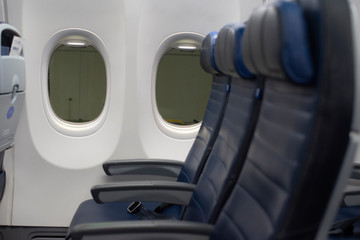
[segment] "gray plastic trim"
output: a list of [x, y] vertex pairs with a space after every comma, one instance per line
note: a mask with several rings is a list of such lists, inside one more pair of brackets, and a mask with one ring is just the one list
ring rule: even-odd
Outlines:
[[84, 224], [75, 226], [70, 233], [67, 239], [77, 240], [102, 239], [117, 239], [138, 240], [142, 239], [151, 240], [161, 240], [165, 239], [180, 240], [186, 240], [190, 239], [195, 240], [204, 240], [209, 239], [209, 236], [213, 230], [213, 225], [199, 223], [180, 221], [167, 221], [158, 220], [154, 221], [132, 221], [110, 222], [99, 224]]
[[107, 184], [94, 186], [91, 190], [92, 195], [95, 201], [99, 203], [111, 202], [130, 201], [155, 201], [173, 204], [184, 205], [188, 205], [196, 185], [185, 183], [180, 182], [164, 181], [134, 181], [132, 182], [126, 182]]
[[125, 159], [123, 160], [118, 160], [108, 161], [103, 164], [104, 171], [108, 175], [127, 175], [132, 174], [139, 175], [149, 175], [170, 177], [177, 178], [181, 169], [184, 163], [179, 161], [174, 160], [162, 159]]

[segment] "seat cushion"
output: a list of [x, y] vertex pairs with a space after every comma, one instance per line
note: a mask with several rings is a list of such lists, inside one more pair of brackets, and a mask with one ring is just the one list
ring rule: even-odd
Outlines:
[[[340, 208], [339, 210], [336, 217], [334, 222], [336, 223], [340, 221], [342, 221], [359, 216], [360, 216], [360, 206], [348, 206], [350, 207]], [[354, 225], [353, 223], [354, 229], [354, 231], [353, 229], [354, 234], [346, 236], [340, 233], [341, 234], [331, 234], [329, 238], [330, 239], [337, 239], [341, 240], [342, 239], [351, 240], [356, 239], [360, 239], [360, 221], [357, 221]]]
[[[68, 232], [70, 232], [73, 227], [79, 224], [91, 223], [100, 222], [123, 221], [140, 220], [135, 214], [131, 214], [127, 212], [127, 208], [130, 204], [130, 202], [120, 202], [101, 204], [96, 203], [93, 199], [91, 199], [81, 203], [78, 208], [70, 224]], [[143, 202], [144, 207], [150, 210], [154, 210], [159, 204], [158, 202]]]

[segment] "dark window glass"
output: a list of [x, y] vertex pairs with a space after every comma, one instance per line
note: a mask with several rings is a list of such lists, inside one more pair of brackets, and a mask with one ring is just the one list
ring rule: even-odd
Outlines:
[[79, 123], [92, 121], [98, 117], [102, 112], [106, 96], [106, 72], [104, 60], [98, 51], [93, 46], [79, 47], [73, 47], [62, 45], [55, 50], [51, 57], [49, 65], [48, 80], [50, 102], [54, 112], [60, 118], [67, 121]]
[[211, 89], [212, 79], [211, 75], [204, 72], [200, 65], [200, 50], [181, 50], [177, 48], [173, 48], [166, 53], [161, 59], [157, 69], [156, 86], [156, 96], [157, 106], [161, 116], [169, 123], [181, 125], [189, 125], [200, 122], [202, 121]]

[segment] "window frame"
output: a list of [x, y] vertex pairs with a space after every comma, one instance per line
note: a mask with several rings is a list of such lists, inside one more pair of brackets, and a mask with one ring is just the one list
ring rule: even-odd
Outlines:
[[151, 99], [152, 105], [152, 109], [154, 120], [158, 128], [166, 135], [173, 138], [180, 139], [191, 139], [195, 138], [200, 128], [202, 121], [201, 122], [189, 125], [180, 125], [172, 124], [166, 121], [161, 115], [158, 108], [156, 97], [156, 82], [157, 72], [160, 61], [165, 54], [171, 49], [180, 44], [185, 44], [188, 42], [196, 42], [200, 47], [203, 40], [205, 36], [201, 34], [193, 32], [181, 32], [170, 35], [162, 41], [156, 52], [153, 63], [152, 80]]
[[[109, 79], [111, 79], [110, 74], [110, 62], [103, 41], [93, 32], [83, 29], [72, 28], [70, 29], [64, 29], [54, 33], [45, 45], [42, 56], [41, 69], [41, 82], [43, 106], [46, 117], [52, 128], [58, 132], [67, 136], [80, 137], [88, 136], [97, 132], [103, 125], [106, 119], [109, 108], [110, 91], [111, 87]], [[59, 46], [63, 45], [70, 40], [76, 40], [85, 42], [95, 48], [99, 52], [103, 59], [105, 65], [106, 79], [106, 90], [105, 103], [101, 113], [98, 117], [91, 121], [80, 123], [66, 121], [57, 116], [52, 107], [50, 101], [48, 89], [48, 78], [49, 64], [53, 53]]]

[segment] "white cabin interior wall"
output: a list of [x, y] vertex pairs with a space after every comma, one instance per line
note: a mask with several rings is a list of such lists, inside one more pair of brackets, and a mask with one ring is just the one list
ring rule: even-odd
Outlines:
[[6, 0], [0, 0], [0, 21], [5, 22], [7, 22], [7, 15], [6, 4]]
[[[252, 9], [261, 3], [261, 0], [228, 0], [224, 1], [210, 0], [193, 1], [189, 0], [174, 1], [162, 0], [110, 0], [106, 1], [90, 0], [34, 0], [30, 1], [12, 0], [7, 2], [8, 7], [9, 23], [15, 25], [22, 33], [24, 40], [24, 49], [26, 62], [27, 84], [26, 102], [16, 135], [14, 157], [14, 182], [13, 186], [14, 200], [7, 210], [12, 216], [10, 225], [23, 226], [68, 226], [75, 210], [80, 202], [90, 197], [90, 188], [96, 184], [117, 180], [105, 176], [100, 165], [106, 160], [126, 158], [168, 158], [184, 160], [194, 139], [176, 139], [161, 132], [155, 123], [151, 103], [151, 88], [153, 72], [158, 67], [153, 64], [158, 48], [163, 40], [174, 33], [183, 32], [193, 32], [205, 35], [210, 31], [218, 30], [226, 23], [246, 20]], [[42, 83], [44, 70], [42, 65], [44, 48], [54, 33], [67, 28], [81, 28], [92, 32], [100, 38], [106, 50], [105, 61], [109, 70], [108, 81], [109, 107], [103, 126], [96, 132], [88, 136], [76, 137], [60, 133], [50, 125], [46, 116], [43, 101]]]
[[22, 19], [23, 10], [22, 12], [23, 6], [23, 4], [24, 0], [3, 0], [5, 4], [4, 4], [6, 8], [5, 10], [7, 23], [8, 22], [9, 23], [22, 33]]

